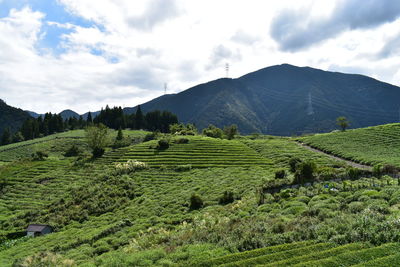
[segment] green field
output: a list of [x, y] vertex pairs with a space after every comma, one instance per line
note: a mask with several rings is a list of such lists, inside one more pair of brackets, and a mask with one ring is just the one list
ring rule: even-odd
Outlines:
[[[63, 153], [73, 144], [79, 145], [84, 155], [89, 153], [82, 131], [74, 131], [0, 148], [0, 156], [7, 158], [0, 167], [0, 180], [6, 185], [0, 192], [0, 266], [37, 266], [41, 260], [43, 265], [64, 266], [276, 266], [300, 265], [305, 266], [346, 266], [378, 263], [383, 266], [399, 259], [397, 243], [400, 239], [400, 190], [398, 180], [388, 176], [365, 178], [360, 177], [355, 180], [316, 180], [315, 184], [282, 190], [272, 194], [266, 193], [270, 181], [282, 183], [293, 181], [294, 174], [289, 171], [289, 160], [294, 157], [306, 162], [314, 161], [319, 169], [342, 173], [347, 170], [345, 164], [306, 149], [289, 138], [262, 136], [256, 139], [242, 137], [231, 141], [199, 136], [188, 136], [188, 143], [179, 143], [180, 136], [163, 135], [158, 138], [169, 139], [170, 146], [165, 150], [156, 149], [158, 140], [143, 142], [117, 149], [107, 148], [104, 156], [96, 160], [63, 157]], [[25, 229], [29, 223], [43, 223], [53, 225], [55, 233], [39, 237], [15, 239], [6, 236]], [[147, 164], [148, 168], [124, 174], [116, 172], [115, 165], [129, 160], [138, 160]], [[32, 161], [28, 155], [37, 150], [49, 153], [50, 157], [43, 161]], [[196, 194], [202, 201], [201, 208], [191, 208], [190, 198]], [[125, 130], [124, 135], [143, 138], [146, 132]], [[275, 179], [276, 170], [286, 170], [286, 179]], [[116, 133], [112, 131], [110, 139], [115, 138]], [[232, 196], [226, 200], [227, 191]]]
[[338, 132], [323, 134], [318, 134], [304, 137], [297, 139], [300, 141], [326, 152], [348, 159], [368, 165], [374, 165], [379, 163], [390, 164], [400, 167], [400, 126], [399, 122], [394, 124], [390, 124], [365, 128], [349, 130], [342, 132]]

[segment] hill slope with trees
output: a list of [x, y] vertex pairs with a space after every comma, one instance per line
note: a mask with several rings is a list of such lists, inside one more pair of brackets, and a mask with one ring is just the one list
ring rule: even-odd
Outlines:
[[[326, 132], [337, 128], [336, 118], [343, 116], [350, 120], [352, 128], [364, 127], [395, 122], [399, 119], [399, 105], [397, 101], [400, 97], [400, 88], [374, 79], [367, 76], [324, 71], [308, 67], [300, 67], [284, 64], [268, 67], [248, 74], [236, 79], [225, 78], [198, 85], [177, 94], [165, 95], [141, 105], [144, 112], [157, 109], [170, 111], [178, 116], [182, 122], [195, 124], [199, 129], [204, 128], [211, 124], [221, 127], [225, 125], [237, 124], [242, 133], [260, 132], [275, 135], [288, 135], [317, 132]], [[126, 108], [125, 112], [130, 113], [135, 112], [136, 108]]]
[[9, 128], [11, 132], [12, 131], [16, 130], [21, 126], [23, 122], [31, 117], [28, 113], [20, 109], [7, 105], [4, 101], [0, 99], [0, 135], [4, 130]]

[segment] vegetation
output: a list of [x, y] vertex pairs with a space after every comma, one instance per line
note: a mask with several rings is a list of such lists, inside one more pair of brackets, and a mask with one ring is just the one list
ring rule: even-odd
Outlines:
[[[250, 266], [254, 265], [285, 266], [291, 265], [326, 266], [383, 263], [398, 261], [400, 199], [398, 179], [391, 176], [397, 169], [384, 159], [374, 173], [349, 167], [344, 163], [304, 148], [292, 139], [260, 135], [248, 137], [238, 136], [231, 140], [195, 135], [154, 133], [147, 142], [133, 142], [127, 146], [113, 149], [113, 142], [105, 143], [103, 157], [89, 159], [92, 148], [86, 141], [84, 131], [78, 130], [4, 146], [0, 150], [0, 160], [8, 157], [15, 159], [0, 165], [0, 266], [48, 265], [67, 266], [219, 266]], [[33, 238], [16, 238], [31, 223], [43, 223], [52, 225], [56, 231], [51, 234]], [[112, 140], [143, 140], [150, 132], [121, 130], [108, 130], [107, 139]], [[29, 156], [38, 150], [49, 155], [44, 161], [33, 161]], [[81, 152], [74, 156], [64, 156], [75, 145]], [[168, 149], [158, 149], [160, 142], [168, 141]], [[23, 159], [18, 159], [15, 154], [28, 155]], [[334, 134], [349, 134], [354, 130], [350, 130]], [[371, 157], [374, 149], [363, 153]]]
[[85, 129], [86, 133], [86, 138], [88, 145], [92, 150], [92, 154], [93, 158], [97, 158], [102, 156], [103, 155], [105, 151], [105, 147], [107, 146], [108, 142], [108, 129], [105, 125], [101, 124], [96, 125], [90, 126]]
[[346, 117], [340, 116], [342, 117], [338, 117], [336, 120], [337, 125], [341, 128], [342, 131], [344, 131], [350, 126], [350, 122], [348, 121]]
[[400, 124], [394, 123], [395, 124], [390, 124], [365, 128], [349, 130], [345, 132], [338, 132], [308, 136], [300, 138], [298, 140], [321, 150], [338, 156], [344, 158], [372, 166], [378, 164], [389, 164], [395, 166], [400, 167]]

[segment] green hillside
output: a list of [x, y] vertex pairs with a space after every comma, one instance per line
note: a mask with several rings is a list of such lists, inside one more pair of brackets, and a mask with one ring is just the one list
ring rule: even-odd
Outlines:
[[311, 146], [335, 155], [358, 162], [370, 165], [381, 164], [391, 164], [400, 167], [400, 124], [397, 123], [372, 127], [349, 130], [342, 132], [338, 132], [323, 134], [317, 134], [297, 139]]
[[[193, 136], [160, 135], [157, 140], [136, 143], [117, 149], [107, 148], [104, 156], [96, 160], [90, 159], [83, 131], [73, 131], [1, 147], [0, 148], [0, 266], [49, 266], [145, 266], [252, 266], [256, 265], [279, 266], [302, 264], [342, 264], [349, 265], [397, 260], [398, 242], [400, 238], [398, 219], [400, 215], [399, 181], [389, 176], [364, 178], [362, 171], [354, 176], [355, 171], [344, 163], [306, 149], [290, 138], [254, 135], [237, 137], [233, 140], [216, 139], [199, 135]], [[300, 160], [296, 169], [312, 161], [316, 164], [312, 179], [314, 183], [298, 184], [296, 173], [290, 171], [292, 159]], [[50, 224], [56, 231], [48, 235], [32, 238], [18, 237], [18, 232], [23, 232], [30, 223]], [[64, 152], [73, 145], [79, 146], [82, 155], [75, 157], [65, 157]], [[147, 132], [126, 130], [123, 135], [143, 139]], [[42, 160], [33, 160], [30, 155], [37, 151], [45, 152], [50, 156]], [[143, 162], [145, 167], [134, 171], [126, 167], [136, 161]], [[162, 149], [157, 147], [160, 139], [169, 140], [169, 147]], [[110, 141], [115, 138], [117, 132], [111, 132]]]
[[0, 99], [0, 136], [6, 128], [10, 128], [12, 132], [13, 131], [17, 130], [22, 124], [25, 120], [31, 117], [28, 113], [20, 109], [7, 105], [4, 101]]

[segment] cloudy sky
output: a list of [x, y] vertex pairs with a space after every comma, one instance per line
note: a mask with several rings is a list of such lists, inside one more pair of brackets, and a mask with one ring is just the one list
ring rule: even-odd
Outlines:
[[61, 0], [0, 0], [0, 97], [11, 105], [42, 113], [47, 111], [58, 112], [69, 108], [81, 113], [91, 110], [98, 110], [107, 104], [128, 107], [137, 105], [163, 94], [165, 82], [169, 93], [179, 92], [197, 84], [225, 76], [225, 64], [230, 63], [230, 77], [237, 77], [267, 66], [285, 63], [351, 73], [361, 73], [396, 85], [400, 85], [400, 0], [341, 0], [335, 1], [283, 0]]

